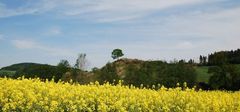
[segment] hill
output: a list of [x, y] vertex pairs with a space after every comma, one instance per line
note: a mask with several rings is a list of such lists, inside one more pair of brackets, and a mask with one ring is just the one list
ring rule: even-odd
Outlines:
[[53, 66], [51, 65], [44, 64], [34, 63], [19, 63], [15, 64], [1, 68], [1, 70], [16, 71], [17, 71], [29, 68], [40, 66]]
[[19, 63], [15, 64], [1, 68], [0, 71], [0, 77], [4, 77], [5, 76], [10, 77], [14, 77], [18, 71], [25, 70], [31, 68], [35, 66], [41, 66], [44, 64], [32, 63]]
[[103, 83], [107, 81], [111, 83], [115, 80], [124, 80], [125, 85], [126, 84], [131, 84], [137, 86], [144, 85], [148, 86], [149, 85], [156, 85], [161, 84], [166, 86], [167, 87], [175, 87], [177, 83], [184, 84], [182, 83], [186, 82], [190, 85], [188, 86], [193, 86], [196, 82], [196, 77], [197, 75], [193, 65], [179, 62], [175, 63], [169, 63], [162, 61], [159, 60], [155, 61], [151, 61], [153, 60], [146, 61], [135, 59], [120, 59], [116, 61], [115, 62], [106, 64], [103, 68], [100, 69], [94, 74], [98, 76], [97, 80]]
[[66, 71], [63, 73], [63, 71], [59, 69], [57, 68], [59, 67], [46, 64], [30, 63], [17, 63], [19, 64], [15, 64], [5, 67], [2, 68], [1, 71], [7, 71], [12, 73], [16, 73], [15, 74], [8, 75], [4, 74], [0, 75], [2, 76], [12, 76], [10, 77], [15, 78], [23, 76], [23, 75], [28, 78], [38, 77], [42, 79], [49, 79], [49, 80], [53, 78], [53, 77], [57, 80], [61, 78], [62, 76], [62, 74], [64, 74]]
[[[111, 64], [110, 62], [111, 66], [115, 66], [116, 67], [116, 71], [119, 76], [124, 77], [125, 77], [126, 74], [125, 73], [127, 69], [127, 68], [130, 64], [130, 66], [135, 66], [137, 68], [141, 69], [141, 66], [145, 63], [156, 63], [160, 62], [164, 63], [166, 62], [158, 61], [145, 61], [136, 59], [132, 59], [122, 58], [124, 59], [120, 59], [112, 63]], [[197, 74], [197, 82], [203, 82], [208, 83], [209, 78], [213, 75], [209, 73], [208, 72], [208, 66], [195, 66], [193, 65], [195, 70]], [[239, 64], [239, 68], [240, 70], [240, 66]]]

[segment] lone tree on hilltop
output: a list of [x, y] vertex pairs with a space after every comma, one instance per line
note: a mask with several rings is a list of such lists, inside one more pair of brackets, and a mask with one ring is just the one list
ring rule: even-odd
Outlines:
[[112, 52], [112, 58], [114, 59], [118, 59], [123, 56], [124, 56], [124, 55], [121, 49], [114, 49]]

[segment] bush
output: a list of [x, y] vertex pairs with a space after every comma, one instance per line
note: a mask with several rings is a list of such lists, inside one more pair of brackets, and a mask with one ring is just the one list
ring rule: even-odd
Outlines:
[[232, 90], [239, 90], [240, 88], [240, 71], [238, 71], [237, 65], [232, 65], [228, 64], [230, 65], [225, 65], [210, 67], [209, 69], [209, 73], [213, 73], [213, 76], [210, 77], [209, 83], [213, 89], [217, 89]]

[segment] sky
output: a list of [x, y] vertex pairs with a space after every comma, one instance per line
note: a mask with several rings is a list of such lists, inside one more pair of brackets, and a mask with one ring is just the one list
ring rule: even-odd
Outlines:
[[135, 58], [145, 60], [163, 60], [167, 61], [177, 59], [188, 59], [192, 58], [197, 61], [199, 55], [206, 55], [215, 51], [226, 50], [234, 50], [240, 48], [240, 0], [0, 0], [0, 68], [6, 66], [16, 63], [27, 62], [31, 62], [55, 65], [62, 59], [67, 59], [73, 66], [79, 53], [87, 53], [88, 68], [104, 66], [108, 62], [112, 62], [111, 53], [113, 49], [118, 48], [122, 49], [124, 54], [124, 58]]

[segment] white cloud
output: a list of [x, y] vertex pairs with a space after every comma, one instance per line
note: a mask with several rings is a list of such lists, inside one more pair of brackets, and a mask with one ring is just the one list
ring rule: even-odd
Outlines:
[[12, 43], [16, 48], [24, 50], [28, 50], [31, 49], [37, 51], [42, 51], [46, 53], [47, 55], [60, 56], [74, 56], [74, 52], [72, 50], [60, 48], [57, 48], [49, 46], [43, 45], [31, 40], [12, 40]]
[[149, 19], [143, 20], [138, 22], [136, 26], [130, 26], [131, 28], [116, 30], [116, 32], [123, 32], [130, 37], [146, 38], [147, 41], [153, 41], [149, 43], [154, 43], [159, 40], [159, 41], [165, 41], [171, 46], [170, 44], [176, 44], [176, 42], [186, 42], [183, 44], [187, 46], [187, 44], [191, 47], [189, 43], [185, 43], [190, 41], [194, 41], [194, 46], [198, 45], [198, 49], [207, 49], [205, 48], [212, 49], [227, 49], [231, 48], [234, 49], [240, 47], [238, 43], [240, 40], [240, 8], [230, 8], [228, 9], [220, 9], [216, 11], [201, 12], [199, 13], [191, 12], [162, 17], [158, 17], [154, 18], [149, 21]]
[[[100, 0], [82, 1], [80, 2], [76, 0], [42, 0], [33, 7], [18, 9], [9, 9], [5, 7], [0, 8], [0, 16], [6, 14], [1, 12], [11, 12], [7, 16], [12, 16], [24, 14], [31, 14], [49, 12], [55, 16], [65, 17], [69, 18], [73, 17], [100, 22], [114, 22], [134, 20], [134, 23], [117, 25], [108, 29], [107, 28], [97, 32], [86, 32], [90, 37], [94, 33], [99, 34], [99, 37], [103, 37], [102, 34], [106, 37], [124, 38], [135, 38], [136, 42], [130, 41], [127, 39], [123, 42], [117, 41], [108, 41], [105, 43], [98, 42], [96, 43], [83, 45], [77, 48], [88, 49], [89, 51], [94, 50], [99, 51], [90, 57], [92, 61], [98, 60], [96, 62], [103, 64], [110, 58], [109, 54], [105, 54], [100, 51], [105, 50], [105, 51], [117, 48], [122, 48], [127, 56], [125, 57], [145, 59], [154, 59], [158, 58], [163, 59], [173, 59], [177, 57], [184, 58], [189, 58], [196, 57], [200, 54], [205, 54], [213, 52], [217, 50], [226, 50], [240, 48], [239, 40], [240, 42], [240, 8], [232, 7], [224, 7], [218, 6], [205, 10], [201, 10], [204, 8], [185, 11], [179, 11], [182, 13], [173, 13], [162, 16], [157, 15], [151, 16], [152, 13], [164, 11], [168, 9], [176, 7], [185, 7], [192, 6], [196, 4], [204, 4], [210, 2], [214, 2], [225, 1], [223, 0], [177, 0], [166, 1], [160, 0], [122, 0], [118, 1], [108, 0]], [[31, 49], [42, 51], [51, 55], [61, 55], [65, 56], [72, 55], [77, 55], [73, 51], [40, 44], [34, 41], [20, 40], [16, 40], [12, 42], [17, 48], [26, 50]], [[48, 35], [57, 35], [62, 34], [61, 28], [56, 27], [48, 29]], [[17, 13], [22, 11], [24, 12], [17, 14]]]
[[[127, 27], [126, 26], [104, 30], [99, 35], [111, 33], [104, 36], [117, 36], [119, 37], [130, 38], [125, 40], [112, 42], [110, 41], [95, 43], [92, 45], [86, 46], [86, 48], [99, 49], [105, 49], [110, 50], [116, 48], [122, 48], [125, 53], [126, 51], [126, 57], [145, 59], [155, 59], [159, 58], [162, 59], [171, 60], [175, 58], [183, 59], [187, 59], [192, 58], [197, 59], [200, 54], [206, 55], [213, 52], [221, 50], [228, 50], [240, 48], [240, 43], [239, 45], [240, 37], [240, 8], [233, 7], [233, 8], [224, 9], [220, 9], [215, 11], [202, 12], [198, 13], [192, 12], [177, 14], [172, 16], [160, 17], [152, 19], [154, 21], [148, 21], [148, 19], [140, 21], [132, 26], [131, 25]], [[108, 59], [106, 55], [105, 59]]]
[[68, 0], [39, 0], [38, 2], [34, 1], [26, 1], [28, 5], [24, 6], [19, 7], [21, 8], [11, 9], [7, 8], [5, 5], [0, 3], [0, 17], [5, 17], [21, 15], [30, 14], [35, 14], [39, 13], [50, 12], [51, 14], [58, 15], [62, 17], [68, 16], [74, 17], [101, 22], [107, 22], [122, 21], [135, 19], [147, 16], [148, 15], [158, 11], [179, 6], [189, 6], [197, 4], [213, 2], [220, 1], [218, 0], [211, 0], [213, 1], [205, 0], [173, 0], [169, 1], [163, 0], [118, 0], [120, 1], [112, 0], [94, 0], [88, 1]]
[[220, 50], [227, 50], [236, 49], [240, 47], [238, 43], [240, 40], [240, 26], [240, 8], [232, 8], [228, 9], [224, 9], [213, 12], [205, 12], [197, 14], [193, 14], [177, 16], [177, 19], [169, 19], [168, 23], [166, 24], [167, 28], [167, 29], [171, 29], [172, 32], [174, 32], [175, 37], [179, 36], [180, 38], [184, 38], [184, 36], [189, 36], [191, 40], [194, 40], [194, 38], [200, 38], [200, 41], [196, 41], [198, 45], [197, 49], [201, 52], [208, 53]]
[[207, 13], [202, 13], [194, 15], [187, 15], [177, 16], [177, 19], [171, 18], [169, 18], [168, 26], [175, 30], [176, 31], [181, 32], [187, 34], [192, 34], [198, 36], [207, 37], [211, 37], [218, 38], [225, 37], [229, 36], [229, 38], [235, 37], [240, 35], [239, 28], [238, 26], [240, 25], [240, 17], [239, 12], [240, 14], [240, 8], [233, 8], [231, 9], [223, 10], [215, 12]]
[[153, 13], [161, 11], [166, 9], [173, 8], [180, 6], [185, 6], [183, 7], [206, 3], [216, 2], [216, 0], [208, 1], [210, 0], [180, 0], [182, 1], [176, 0], [167, 1], [163, 0], [122, 0], [118, 1], [108, 0], [97, 0], [89, 2], [79, 2], [72, 0], [68, 1], [62, 2], [62, 4], [58, 4], [56, 8], [60, 8], [58, 6], [62, 7], [66, 7], [65, 8], [61, 8], [62, 13], [68, 16], [73, 16], [92, 20], [100, 22], [105, 22], [124, 21], [138, 19], [152, 14]]

